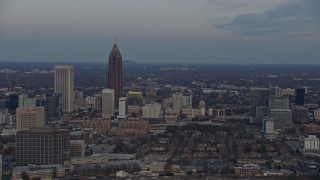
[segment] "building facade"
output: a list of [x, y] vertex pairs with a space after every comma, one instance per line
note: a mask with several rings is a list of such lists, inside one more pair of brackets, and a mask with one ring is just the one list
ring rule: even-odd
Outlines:
[[74, 110], [74, 70], [73, 65], [55, 65], [54, 68], [54, 92], [56, 93], [60, 93], [62, 97], [61, 99], [61, 103], [62, 111], [70, 113], [70, 112]]
[[287, 96], [281, 97], [274, 96], [270, 96], [269, 99], [269, 109], [289, 109], [289, 98]]
[[256, 107], [260, 106], [264, 106], [268, 107], [269, 91], [268, 89], [264, 88], [251, 88], [250, 91], [249, 97], [249, 101], [251, 117], [256, 117]]
[[123, 119], [123, 118], [127, 118], [129, 113], [128, 112], [128, 108], [127, 97], [122, 97], [120, 98], [119, 99], [119, 114], [118, 118]]
[[85, 145], [86, 145], [84, 140], [70, 140], [70, 156], [71, 158], [76, 157], [80, 158], [85, 156]]
[[145, 118], [159, 118], [160, 116], [161, 109], [161, 105], [159, 104], [147, 104], [143, 107], [142, 108], [142, 117]]
[[51, 93], [53, 94], [46, 94], [45, 111], [46, 120], [50, 121], [59, 119], [61, 114], [61, 94], [55, 93]]
[[101, 109], [102, 99], [102, 97], [100, 96], [87, 96], [85, 99], [86, 107], [89, 108], [97, 109]]
[[114, 89], [103, 89], [102, 92], [102, 117], [105, 118], [109, 118], [114, 115], [114, 106], [115, 96]]
[[293, 110], [293, 121], [296, 123], [304, 123], [308, 122], [308, 115], [309, 109], [301, 106], [296, 106]]
[[66, 160], [70, 159], [70, 138], [68, 130], [63, 130], [52, 128], [33, 128], [29, 130], [22, 130], [17, 132], [16, 139], [16, 155], [15, 153], [16, 166], [26, 166], [31, 164], [36, 165], [63, 164]]
[[175, 111], [178, 112], [182, 109], [183, 105], [182, 107], [183, 103], [183, 98], [182, 94], [173, 94], [172, 99], [172, 106]]
[[145, 120], [133, 119], [130, 119], [126, 120], [120, 120], [119, 122], [119, 126], [116, 133], [118, 137], [119, 136], [146, 136], [149, 132], [149, 122]]
[[119, 50], [116, 42], [115, 42], [109, 56], [108, 67], [108, 88], [110, 89], [114, 89], [115, 97], [114, 105], [117, 109], [118, 105], [118, 101], [119, 99], [122, 95], [122, 88], [123, 84], [122, 75], [122, 56]]
[[40, 127], [38, 128], [44, 127], [45, 123], [44, 122], [44, 107], [35, 107], [33, 108], [17, 108], [16, 113], [16, 129], [17, 131], [22, 130], [30, 130], [28, 129], [33, 128]]
[[304, 87], [299, 87], [295, 89], [295, 104], [301, 106], [305, 105], [304, 104], [304, 100], [305, 94], [306, 91]]
[[270, 119], [271, 117], [274, 121], [274, 128], [277, 129], [288, 129], [292, 127], [292, 110], [286, 109], [271, 109], [270, 112]]
[[269, 118], [270, 117], [265, 117], [263, 120], [263, 125], [262, 130], [263, 128], [263, 134], [266, 139], [274, 139], [274, 123], [273, 119]]
[[311, 152], [315, 151], [319, 151], [320, 146], [319, 141], [319, 140], [316, 135], [309, 135], [306, 139], [305, 137], [304, 144], [304, 150], [307, 151], [311, 151]]

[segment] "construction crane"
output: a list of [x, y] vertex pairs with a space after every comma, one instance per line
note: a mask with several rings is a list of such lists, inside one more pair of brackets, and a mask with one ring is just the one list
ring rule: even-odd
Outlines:
[[8, 76], [8, 73], [6, 74], [7, 80], [8, 85], [7, 92], [13, 92], [14, 90], [14, 89], [11, 84]]

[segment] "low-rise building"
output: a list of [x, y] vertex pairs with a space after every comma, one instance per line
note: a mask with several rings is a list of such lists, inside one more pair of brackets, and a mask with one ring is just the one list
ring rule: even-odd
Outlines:
[[304, 144], [304, 151], [308, 152], [309, 150], [309, 152], [318, 151], [320, 150], [319, 143], [319, 139], [315, 136], [317, 135], [309, 135], [306, 139], [305, 137]]
[[22, 180], [26, 178], [23, 176], [28, 176], [30, 180], [31, 179], [37, 179], [35, 178], [45, 179], [51, 179], [54, 177], [60, 178], [65, 176], [65, 170], [62, 164], [53, 164], [51, 165], [40, 165], [34, 166], [36, 165], [28, 166], [18, 166], [13, 168], [13, 174], [12, 172], [13, 179], [18, 180]]
[[119, 120], [119, 127], [118, 127], [116, 132], [117, 136], [144, 136], [148, 134], [149, 132], [149, 122], [145, 120], [135, 119], [128, 119], [124, 120]]
[[305, 130], [307, 134], [319, 134], [320, 132], [320, 126], [316, 124], [306, 124], [304, 127]]
[[98, 133], [99, 134], [104, 135], [108, 134], [108, 133], [112, 128], [112, 124], [111, 120], [97, 119], [93, 120], [87, 120], [83, 121], [83, 124], [85, 128], [92, 128], [93, 130], [94, 131]]
[[95, 157], [89, 157], [75, 158], [71, 158], [70, 163], [70, 165], [76, 165], [93, 164], [104, 164], [108, 162], [108, 157], [104, 156], [98, 157], [93, 156]]
[[261, 171], [258, 165], [256, 164], [246, 164], [240, 167], [235, 167], [235, 174], [242, 176], [261, 176]]
[[159, 118], [160, 116], [161, 108], [161, 104], [147, 104], [143, 107], [142, 108], [142, 117], [145, 118]]
[[70, 140], [70, 157], [84, 157], [85, 155], [85, 141], [83, 140]]
[[85, 98], [86, 107], [89, 108], [97, 109], [101, 109], [102, 105], [102, 97], [101, 95], [98, 95], [94, 96], [89, 96]]
[[201, 116], [201, 110], [199, 109], [187, 108], [183, 108], [182, 110], [182, 114], [186, 115], [189, 119], [190, 118]]
[[171, 124], [176, 122], [177, 120], [177, 115], [165, 115], [164, 118], [165, 123]]

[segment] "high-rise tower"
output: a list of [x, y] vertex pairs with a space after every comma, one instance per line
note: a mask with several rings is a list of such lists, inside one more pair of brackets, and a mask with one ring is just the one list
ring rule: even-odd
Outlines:
[[70, 113], [74, 108], [74, 74], [73, 65], [55, 65], [54, 70], [54, 92], [57, 93], [61, 93], [62, 97], [62, 111]]
[[299, 87], [295, 89], [295, 104], [298, 105], [303, 106], [304, 104], [305, 88], [301, 87]]
[[114, 98], [115, 96], [114, 104], [115, 102], [115, 108], [118, 108], [119, 99], [122, 95], [122, 57], [117, 45], [116, 40], [115, 42], [109, 56], [108, 67], [108, 88], [110, 89], [114, 89], [115, 94]]

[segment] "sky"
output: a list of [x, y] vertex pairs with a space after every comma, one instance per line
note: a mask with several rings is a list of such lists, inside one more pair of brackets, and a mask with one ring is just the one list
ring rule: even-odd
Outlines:
[[320, 64], [320, 0], [314, 0], [176, 0], [23, 0], [0, 0], [0, 61], [45, 62], [106, 62], [115, 38], [124, 60], [131, 60], [142, 63], [164, 63], [239, 64], [243, 63], [258, 64]]

